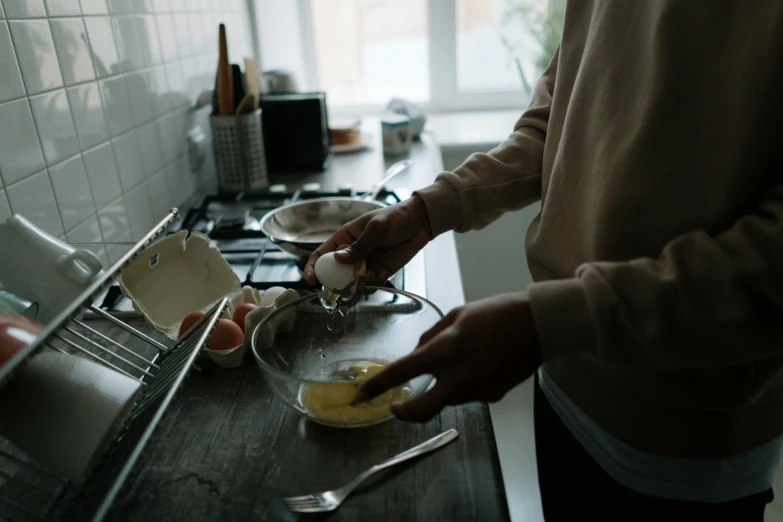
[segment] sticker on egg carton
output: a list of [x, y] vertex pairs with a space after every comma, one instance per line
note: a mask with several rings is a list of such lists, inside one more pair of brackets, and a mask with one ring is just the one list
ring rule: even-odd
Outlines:
[[[193, 311], [207, 311], [223, 297], [229, 298], [229, 305], [224, 317], [231, 320], [237, 306], [243, 303], [258, 304], [258, 308], [248, 313], [245, 319], [244, 338], [242, 344], [225, 350], [203, 350], [220, 366], [228, 368], [241, 365], [255, 327], [265, 317], [279, 307], [299, 297], [294, 290], [277, 287], [271, 288], [262, 293], [251, 287], [241, 287], [239, 279], [217, 249], [206, 235], [194, 231], [188, 237], [188, 231], [184, 230], [157, 241], [141, 252], [122, 272], [118, 279], [122, 293], [132, 301], [134, 309], [142, 315], [148, 324], [174, 341], [178, 340], [180, 327], [184, 318]], [[290, 329], [294, 319], [293, 315], [283, 323]]]

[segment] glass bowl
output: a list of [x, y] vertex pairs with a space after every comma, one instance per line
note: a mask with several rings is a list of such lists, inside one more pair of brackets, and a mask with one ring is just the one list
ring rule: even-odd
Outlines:
[[327, 310], [316, 295], [302, 297], [279, 308], [262, 320], [253, 333], [251, 343], [253, 354], [269, 385], [282, 400], [304, 417], [321, 424], [340, 427], [357, 427], [373, 425], [390, 419], [389, 405], [393, 402], [415, 399], [425, 391], [433, 381], [430, 375], [419, 376], [365, 404], [351, 406], [357, 385], [375, 374], [383, 367], [410, 353], [417, 346], [420, 336], [442, 318], [443, 314], [434, 304], [419, 296], [395, 289], [368, 287], [363, 289], [357, 303], [349, 309], [344, 307], [333, 312]]

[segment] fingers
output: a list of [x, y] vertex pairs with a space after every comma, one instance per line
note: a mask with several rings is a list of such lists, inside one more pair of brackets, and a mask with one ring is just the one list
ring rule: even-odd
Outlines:
[[349, 232], [349, 227], [354, 226], [354, 222], [350, 223], [334, 234], [314, 251], [309, 258], [304, 270], [304, 276], [307, 283], [313, 286], [317, 285], [318, 281], [314, 270], [315, 264], [320, 257], [324, 254], [336, 250], [340, 245], [353, 242], [355, 237]]
[[370, 254], [374, 248], [385, 241], [388, 235], [389, 227], [388, 221], [382, 218], [375, 217], [369, 221], [359, 237], [346, 249], [335, 252], [335, 259], [339, 262], [345, 264], [350, 264], [359, 262], [365, 260]]
[[393, 363], [374, 377], [363, 383], [358, 389], [353, 402], [355, 404], [363, 403], [394, 387], [402, 384], [417, 376], [432, 372], [438, 357], [437, 351], [417, 350]]
[[306, 281], [309, 285], [314, 286], [318, 284], [318, 281], [314, 271], [314, 266], [316, 262], [321, 255], [317, 252], [313, 252], [309, 258], [304, 270], [304, 276]]
[[448, 405], [448, 393], [447, 388], [437, 383], [432, 389], [428, 391], [420, 397], [412, 401], [392, 404], [391, 411], [398, 419], [406, 421], [420, 422], [424, 422], [430, 419], [439, 413], [444, 407]]
[[437, 335], [445, 329], [453, 324], [459, 315], [459, 309], [455, 308], [428, 330], [421, 336], [417, 348], [419, 349], [426, 345]]

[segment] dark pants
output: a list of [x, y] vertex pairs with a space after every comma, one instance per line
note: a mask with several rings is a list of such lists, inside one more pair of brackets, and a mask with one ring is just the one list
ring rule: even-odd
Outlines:
[[706, 522], [763, 522], [766, 504], [773, 500], [772, 490], [729, 502], [716, 504], [671, 500], [648, 496], [628, 489], [611, 478], [591, 457], [562, 422], [545, 397], [536, 380], [535, 395], [535, 429], [538, 472], [544, 514], [546, 522], [569, 522], [583, 520], [602, 522], [639, 522], [644, 521], [667, 522], [683, 521]]

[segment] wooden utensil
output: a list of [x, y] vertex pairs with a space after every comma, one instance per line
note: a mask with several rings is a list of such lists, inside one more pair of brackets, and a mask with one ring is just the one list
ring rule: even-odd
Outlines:
[[217, 90], [219, 115], [224, 116], [229, 116], [233, 114], [235, 107], [233, 82], [231, 65], [229, 61], [227, 44], [226, 29], [224, 24], [220, 24], [219, 29], [219, 57], [217, 81]]
[[258, 101], [260, 94], [258, 70], [256, 60], [251, 57], [244, 57], [245, 67], [245, 79], [248, 94], [252, 94], [254, 97], [254, 104], [253, 108], [254, 110], [258, 108]]

